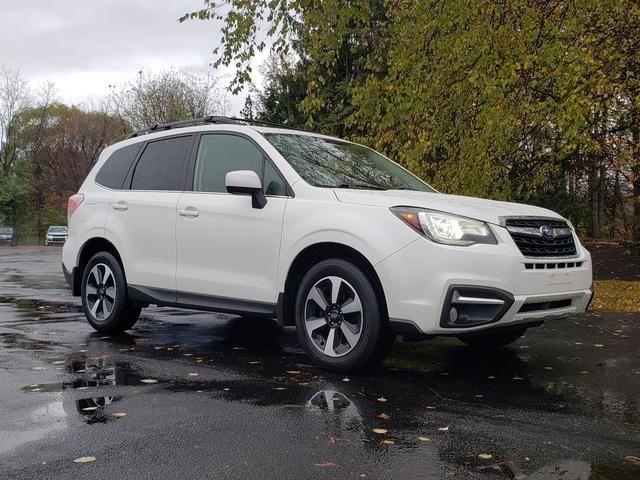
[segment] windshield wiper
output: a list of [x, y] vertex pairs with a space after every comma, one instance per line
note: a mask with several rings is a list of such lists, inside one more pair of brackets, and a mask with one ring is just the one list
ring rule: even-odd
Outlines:
[[359, 189], [380, 190], [387, 190], [387, 188], [366, 184], [351, 184], [343, 183], [338, 186], [333, 188], [348, 188]]

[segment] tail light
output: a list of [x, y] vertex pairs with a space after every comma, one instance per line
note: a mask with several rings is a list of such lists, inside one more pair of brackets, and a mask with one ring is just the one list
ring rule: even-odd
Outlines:
[[73, 214], [81, 204], [82, 203], [84, 199], [84, 195], [79, 193], [71, 196], [68, 201], [67, 215], [68, 219], [69, 220]]

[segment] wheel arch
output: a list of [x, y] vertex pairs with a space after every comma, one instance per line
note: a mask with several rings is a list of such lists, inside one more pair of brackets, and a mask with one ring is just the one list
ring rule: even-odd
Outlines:
[[105, 251], [111, 253], [118, 261], [124, 273], [124, 266], [120, 255], [116, 247], [108, 240], [103, 237], [93, 237], [84, 243], [79, 252], [77, 266], [74, 270], [73, 293], [74, 296], [80, 296], [82, 278], [85, 267], [93, 255], [101, 251]]
[[284, 285], [284, 291], [279, 295], [277, 311], [278, 320], [281, 325], [288, 326], [296, 325], [294, 317], [296, 288], [309, 268], [321, 261], [333, 258], [347, 260], [363, 270], [366, 276], [372, 280], [382, 308], [383, 318], [388, 318], [386, 299], [381, 281], [371, 262], [359, 251], [345, 244], [333, 242], [319, 242], [306, 247], [296, 255], [288, 270]]

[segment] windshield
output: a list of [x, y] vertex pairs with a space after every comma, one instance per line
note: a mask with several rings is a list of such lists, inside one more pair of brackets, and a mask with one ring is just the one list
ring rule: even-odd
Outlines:
[[63, 226], [50, 226], [48, 230], [49, 233], [66, 233], [67, 229], [67, 227]]
[[431, 192], [436, 191], [400, 166], [371, 149], [360, 145], [338, 140], [306, 135], [274, 133], [264, 133], [267, 139], [292, 166], [305, 181], [314, 186], [336, 188], [351, 188], [385, 190], [394, 190], [398, 189]]
[[11, 234], [13, 233], [13, 229], [10, 227], [0, 227], [0, 234]]

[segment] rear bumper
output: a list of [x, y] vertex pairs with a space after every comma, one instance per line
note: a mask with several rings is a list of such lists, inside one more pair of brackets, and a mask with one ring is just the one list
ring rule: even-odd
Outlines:
[[77, 267], [72, 268], [74, 269], [68, 270], [65, 266], [63, 262], [61, 265], [64, 276], [66, 281], [70, 287], [74, 296], [80, 296], [80, 280], [78, 277], [78, 271]]
[[[383, 287], [392, 328], [399, 333], [437, 335], [453, 335], [496, 328], [532, 324], [585, 311], [592, 297], [592, 269], [590, 254], [577, 243], [578, 255], [570, 259], [556, 259], [534, 260], [523, 256], [504, 229], [496, 227], [494, 232], [499, 239], [499, 245], [474, 245], [470, 247], [453, 247], [440, 245], [421, 238], [378, 263], [375, 267]], [[459, 296], [492, 300], [504, 299], [503, 308], [497, 308], [493, 311], [466, 304], [460, 312], [472, 321], [455, 323], [446, 321], [450, 314], [457, 318], [457, 312], [451, 313], [452, 302], [450, 297], [457, 288], [462, 288]], [[532, 263], [545, 263], [544, 268], [531, 267]], [[501, 293], [492, 295], [492, 291]]]

